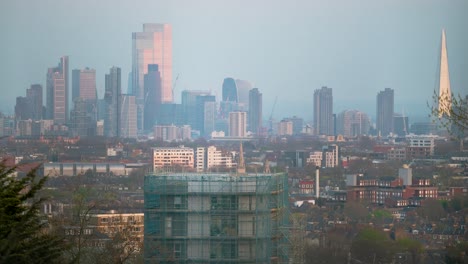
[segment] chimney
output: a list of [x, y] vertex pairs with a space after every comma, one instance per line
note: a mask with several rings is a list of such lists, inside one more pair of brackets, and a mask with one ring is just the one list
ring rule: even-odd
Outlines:
[[320, 194], [319, 193], [319, 166], [316, 166], [316, 180], [315, 178], [316, 192], [315, 190], [316, 194], [316, 198], [319, 198]]

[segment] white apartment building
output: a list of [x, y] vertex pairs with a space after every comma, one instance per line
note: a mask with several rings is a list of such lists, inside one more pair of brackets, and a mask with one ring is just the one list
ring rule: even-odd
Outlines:
[[155, 171], [159, 168], [174, 166], [180, 166], [184, 167], [193, 168], [194, 166], [194, 151], [192, 148], [181, 146], [182, 147], [153, 148], [153, 171]]

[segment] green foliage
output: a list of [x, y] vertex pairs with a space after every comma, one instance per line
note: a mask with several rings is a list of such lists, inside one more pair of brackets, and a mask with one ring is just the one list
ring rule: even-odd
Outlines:
[[[387, 234], [379, 230], [370, 228], [365, 228], [359, 232], [355, 238], [352, 243], [351, 250], [351, 255], [353, 260], [359, 261], [365, 263], [390, 263], [394, 255], [398, 251], [394, 241], [391, 240]], [[372, 254], [368, 253], [372, 252]]]
[[[433, 98], [433, 102], [432, 106], [428, 105], [431, 111], [431, 115], [434, 121], [444, 128], [453, 136], [459, 138], [463, 138], [468, 130], [468, 96], [465, 97], [467, 98], [463, 98], [459, 95], [449, 94], [438, 95], [436, 91], [434, 91]], [[449, 112], [445, 113], [440, 110], [438, 106], [439, 102], [444, 104], [441, 109], [449, 108]]]
[[61, 239], [44, 231], [44, 224], [38, 213], [40, 204], [45, 200], [42, 198], [37, 198], [37, 193], [43, 186], [47, 178], [36, 179], [36, 169], [31, 170], [23, 179], [17, 179], [12, 176], [16, 168], [7, 168], [4, 163], [0, 163], [0, 263], [51, 263], [58, 262], [63, 250]]

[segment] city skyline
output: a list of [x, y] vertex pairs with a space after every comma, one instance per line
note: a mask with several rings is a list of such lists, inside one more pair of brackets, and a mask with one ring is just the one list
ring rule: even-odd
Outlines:
[[[173, 32], [174, 76], [180, 75], [174, 94], [178, 103], [181, 90], [212, 90], [218, 101], [221, 96], [222, 81], [228, 76], [248, 80], [263, 93], [264, 114], [268, 115], [271, 111], [275, 95], [280, 97], [274, 113], [275, 119], [296, 115], [311, 121], [313, 91], [322, 86], [334, 87], [334, 113], [351, 108], [370, 114], [374, 122], [375, 94], [384, 88], [389, 87], [395, 90], [395, 111], [400, 112], [404, 108], [407, 116], [428, 116], [427, 104], [436, 88], [436, 72], [440, 47], [440, 31], [446, 29], [450, 73], [453, 93], [462, 93], [468, 81], [466, 64], [468, 39], [461, 26], [467, 22], [461, 10], [466, 10], [467, 2], [455, 1], [448, 5], [433, 1], [427, 4], [416, 20], [413, 16], [422, 2], [415, 2], [406, 7], [401, 1], [383, 4], [364, 2], [361, 7], [339, 1], [330, 4], [308, 3], [298, 3], [297, 7], [284, 3], [274, 2], [262, 13], [257, 12], [266, 2], [251, 3], [248, 9], [241, 3], [228, 2], [224, 3], [235, 15], [219, 12], [221, 4], [210, 1], [202, 1], [199, 7], [183, 1], [146, 3], [147, 7], [137, 19], [131, 12], [128, 16], [124, 15], [128, 8], [124, 4], [116, 6], [112, 14], [98, 4], [86, 23], [95, 27], [86, 31], [68, 31], [59, 27], [44, 17], [43, 26], [50, 29], [52, 39], [60, 39], [55, 45], [48, 45], [43, 36], [48, 32], [33, 26], [28, 41], [36, 43], [17, 53], [25, 44], [18, 42], [17, 32], [28, 32], [32, 20], [38, 16], [26, 10], [24, 14], [19, 12], [26, 2], [19, 1], [13, 4], [2, 4], [2, 9], [7, 11], [1, 22], [14, 22], [24, 19], [25, 23], [1, 23], [9, 26], [1, 29], [5, 36], [4, 62], [0, 66], [5, 76], [2, 91], [5, 95], [1, 100], [1, 112], [12, 113], [14, 108], [14, 97], [22, 95], [33, 82], [45, 86], [44, 69], [55, 63], [57, 56], [70, 55], [70, 69], [89, 67], [95, 68], [99, 98], [104, 96], [104, 75], [111, 66], [121, 67], [124, 76], [131, 70], [131, 33], [139, 31], [143, 22], [171, 23]], [[50, 9], [54, 11], [75, 7], [77, 13], [70, 16], [84, 16], [84, 4], [66, 2]], [[24, 62], [29, 57], [28, 69], [21, 71], [14, 61]], [[239, 13], [245, 14], [244, 19], [235, 24], [232, 18]], [[96, 20], [98, 12], [104, 12], [109, 21]], [[78, 43], [75, 38], [94, 39], [93, 43]], [[73, 29], [76, 22], [69, 19], [63, 23]], [[284, 10], [285, 14], [276, 24], [271, 22]], [[47, 2], [36, 9], [48, 13]], [[314, 21], [325, 23], [325, 28], [315, 25]], [[201, 15], [204, 7], [210, 7], [205, 16]], [[371, 14], [363, 15], [363, 10], [372, 10]], [[121, 88], [124, 93], [129, 89], [126, 85]], [[351, 9], [349, 14], [342, 11], [347, 8]], [[197, 33], [196, 27], [204, 29]], [[360, 93], [349, 93], [354, 89]], [[283, 32], [281, 36], [276, 36], [279, 31]], [[121, 81], [127, 84], [125, 76]]]

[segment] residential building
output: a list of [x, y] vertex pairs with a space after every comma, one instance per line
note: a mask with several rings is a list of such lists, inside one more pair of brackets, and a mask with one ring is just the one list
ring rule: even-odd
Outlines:
[[314, 127], [316, 135], [334, 135], [334, 130], [333, 107], [333, 101], [332, 88], [323, 87], [314, 91]]
[[280, 136], [289, 136], [293, 135], [293, 122], [286, 119], [282, 119], [278, 124], [278, 130], [277, 134]]
[[378, 93], [377, 98], [377, 109], [376, 128], [379, 135], [385, 137], [393, 133], [394, 125], [394, 90], [389, 88], [385, 88], [385, 90]]
[[172, 173], [163, 173], [145, 176], [144, 194], [145, 198], [145, 231], [144, 258], [146, 263], [164, 263], [170, 259], [178, 263], [289, 263], [287, 240], [284, 231], [288, 221], [288, 182], [286, 174], [247, 174], [243, 175], [186, 173], [182, 174]]
[[338, 114], [336, 124], [337, 122], [337, 133], [346, 137], [355, 137], [368, 134], [370, 127], [370, 120], [368, 116], [363, 112], [356, 110], [345, 110]]
[[168, 167], [179, 166], [183, 168], [189, 169], [194, 167], [194, 149], [187, 147], [180, 146], [182, 147], [169, 147], [165, 148], [163, 147], [153, 148], [152, 155], [153, 167], [153, 171], [157, 171], [163, 168]]

